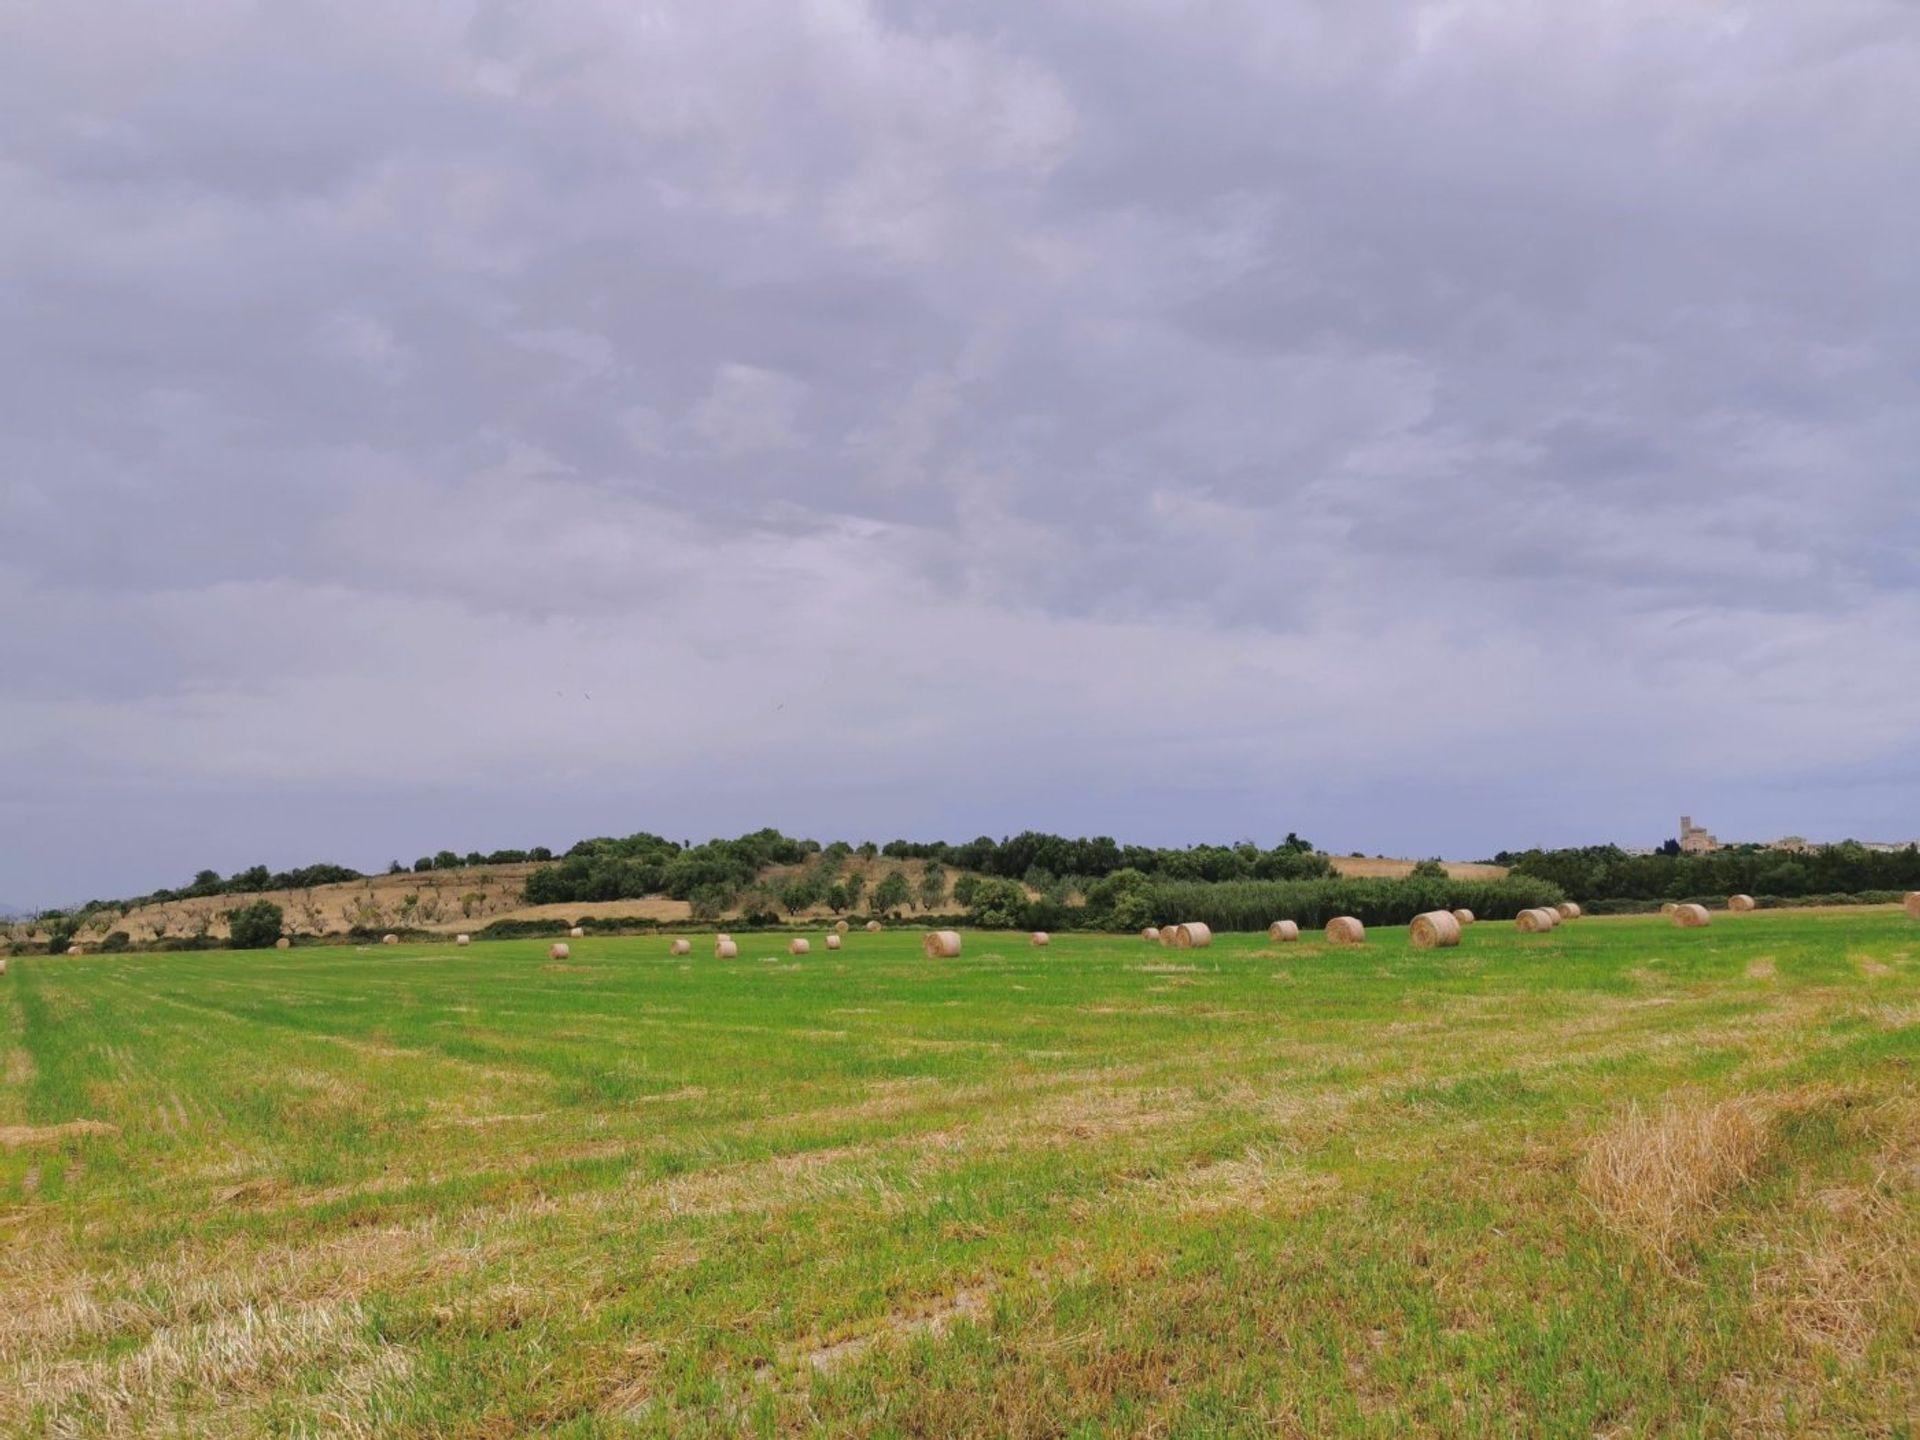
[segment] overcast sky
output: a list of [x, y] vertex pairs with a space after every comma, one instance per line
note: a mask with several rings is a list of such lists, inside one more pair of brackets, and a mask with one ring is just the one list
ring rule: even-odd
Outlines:
[[1531, 843], [1659, 843], [1686, 809], [1728, 838], [1920, 835], [1920, 9], [1907, 0], [1550, 4], [1503, 0], [776, 0], [374, 4], [0, 0], [0, 901], [41, 904], [180, 883], [201, 866], [384, 861], [649, 829], [692, 840], [769, 824], [822, 839], [999, 835], [1030, 827], [1167, 843], [1302, 833], [1327, 849], [1469, 858]]

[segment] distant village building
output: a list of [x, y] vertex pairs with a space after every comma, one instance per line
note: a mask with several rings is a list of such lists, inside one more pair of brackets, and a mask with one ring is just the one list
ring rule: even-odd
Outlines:
[[1716, 837], [1702, 827], [1696, 826], [1690, 816], [1682, 816], [1680, 824], [1679, 846], [1682, 852], [1700, 854], [1713, 853], [1722, 847]]
[[1798, 854], [1810, 854], [1818, 848], [1811, 841], [1799, 836], [1788, 836], [1772, 842], [1768, 848]]

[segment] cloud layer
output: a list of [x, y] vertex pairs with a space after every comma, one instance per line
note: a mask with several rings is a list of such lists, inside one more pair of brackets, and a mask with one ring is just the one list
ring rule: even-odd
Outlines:
[[194, 869], [536, 843], [644, 827], [691, 838], [768, 823], [819, 836], [966, 835], [1035, 826], [1164, 841], [1305, 833], [1333, 849], [1468, 855], [1535, 841], [1660, 841], [1685, 807], [1730, 835], [1920, 834], [1920, 295], [1909, 274], [1920, 245], [1920, 20], [1903, 0], [1579, 7], [1072, 0], [351, 7], [189, 0], [0, 10], [0, 781], [0, 899], [43, 901], [175, 881]]

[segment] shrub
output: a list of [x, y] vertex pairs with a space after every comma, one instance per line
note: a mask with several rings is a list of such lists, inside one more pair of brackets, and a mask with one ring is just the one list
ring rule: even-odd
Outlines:
[[[1496, 881], [1465, 881], [1410, 877], [1406, 879], [1353, 878], [1274, 882], [1240, 881], [1215, 884], [1176, 882], [1155, 883], [1150, 890], [1151, 915], [1142, 924], [1169, 924], [1198, 920], [1220, 931], [1260, 931], [1277, 918], [1292, 918], [1304, 928], [1318, 928], [1337, 915], [1352, 915], [1368, 925], [1404, 925], [1424, 911], [1465, 907], [1484, 920], [1512, 919], [1521, 909], [1554, 904], [1566, 897], [1557, 885], [1520, 876]], [[1135, 924], [1120, 925], [1116, 917], [1113, 928], [1135, 929]]]
[[131, 942], [130, 934], [123, 930], [115, 930], [108, 934], [102, 942], [101, 950], [106, 953], [117, 953], [126, 951], [129, 947]]
[[282, 934], [284, 916], [281, 907], [269, 901], [261, 900], [235, 909], [230, 916], [230, 947], [236, 949], [259, 949], [272, 947]]

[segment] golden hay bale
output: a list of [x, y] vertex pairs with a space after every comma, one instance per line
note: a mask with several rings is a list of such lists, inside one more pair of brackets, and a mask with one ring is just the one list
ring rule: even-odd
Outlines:
[[83, 947], [77, 944], [70, 946], [66, 952], [70, 956], [80, 956], [85, 953]]
[[802, 955], [810, 953], [810, 943], [807, 939], [797, 937], [789, 941], [788, 949], [789, 953], [795, 955]]
[[1730, 912], [1739, 913], [1749, 912], [1757, 908], [1756, 903], [1752, 896], [1744, 894], [1736, 894], [1729, 897], [1728, 908]]
[[1141, 932], [1141, 938], [1150, 943], [1157, 943], [1161, 941], [1161, 932], [1159, 927], [1145, 927]]
[[844, 935], [850, 932], [851, 927], [848, 921], [841, 919], [836, 922], [833, 928], [836, 934]]
[[840, 933], [834, 932], [827, 935], [825, 940], [826, 948], [831, 951], [839, 951], [842, 946], [842, 937]]
[[1704, 928], [1711, 924], [1711, 917], [1705, 907], [1697, 904], [1677, 904], [1671, 919], [1676, 928]]
[[1207, 948], [1212, 944], [1213, 936], [1210, 927], [1201, 922], [1187, 922], [1173, 927], [1173, 947], [1180, 949]]
[[1453, 910], [1451, 913], [1454, 919], [1463, 927], [1476, 923], [1476, 918], [1473, 912], [1468, 909], [1463, 908]]
[[1558, 918], [1556, 911], [1545, 908], [1531, 908], [1520, 911], [1516, 918], [1516, 927], [1520, 932], [1529, 934], [1550, 932], [1557, 926]]
[[8, 959], [5, 955], [0, 955], [0, 976], [4, 976], [7, 972]]
[[570, 938], [584, 938], [585, 932], [583, 928], [578, 926], [570, 927], [569, 934]]
[[1325, 928], [1325, 938], [1328, 943], [1338, 945], [1356, 945], [1365, 943], [1366, 933], [1363, 923], [1353, 916], [1339, 916], [1328, 922]]
[[949, 930], [929, 932], [923, 936], [922, 943], [923, 954], [930, 959], [958, 957], [961, 953], [962, 945], [961, 936], [956, 932]]
[[555, 943], [550, 947], [549, 956], [550, 960], [564, 960], [570, 957], [570, 947], [564, 943]]
[[1679, 907], [1678, 902], [1664, 902], [1660, 908], [1660, 914], [1664, 917], [1670, 918], [1675, 914]]
[[691, 951], [691, 942], [683, 938], [672, 941], [669, 953], [674, 956], [690, 955]]
[[471, 944], [470, 936], [466, 934], [458, 934], [455, 938], [455, 945], [458, 947], [465, 947]]
[[865, 926], [865, 930], [870, 933], [879, 933], [882, 929], [881, 921], [875, 920], [869, 920]]
[[1448, 910], [1422, 913], [1412, 921], [1410, 928], [1411, 942], [1415, 948], [1423, 949], [1455, 947], [1461, 943], [1462, 926]]
[[382, 936], [382, 943], [386, 945], [395, 945], [399, 942], [397, 935], [389, 933]]
[[1570, 920], [1580, 918], [1583, 912], [1581, 908], [1577, 903], [1569, 902], [1562, 902], [1553, 907], [1560, 920]]
[[1046, 932], [1035, 931], [1030, 938], [1030, 945], [1036, 948], [1044, 948], [1050, 944], [1050, 935]]
[[276, 942], [276, 949], [283, 950], [291, 949], [291, 940], [287, 937], [282, 936]]
[[729, 938], [721, 937], [716, 940], [715, 949], [716, 959], [733, 959], [738, 957], [739, 951], [738, 944]]
[[1904, 900], [1904, 908], [1907, 915], [1915, 919], [1920, 919], [1920, 891], [1906, 893]]
[[1301, 936], [1298, 924], [1291, 920], [1280, 920], [1272, 923], [1269, 927], [1268, 933], [1270, 941], [1277, 943], [1286, 943], [1297, 942]]

